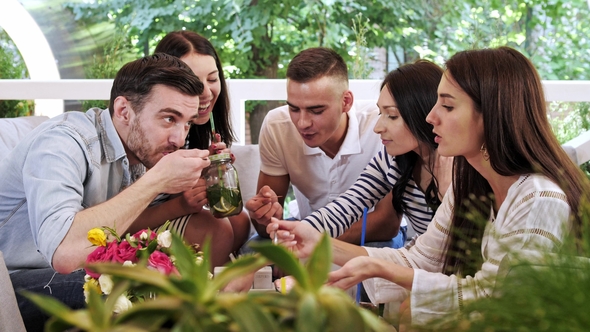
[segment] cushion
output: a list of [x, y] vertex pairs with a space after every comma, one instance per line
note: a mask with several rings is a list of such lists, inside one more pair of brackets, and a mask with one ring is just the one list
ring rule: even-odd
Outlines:
[[236, 159], [234, 165], [238, 173], [238, 177], [240, 185], [240, 189], [242, 194], [242, 198], [244, 203], [256, 194], [258, 178], [260, 167], [259, 147], [256, 143], [255, 145], [232, 145], [231, 150]]
[[42, 122], [47, 120], [48, 116], [28, 116], [30, 117], [8, 118], [0, 118], [0, 160], [4, 158], [22, 139], [26, 135]]

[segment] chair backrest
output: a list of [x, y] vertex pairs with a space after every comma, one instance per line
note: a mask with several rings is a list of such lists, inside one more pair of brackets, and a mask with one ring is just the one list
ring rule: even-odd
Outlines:
[[256, 143], [255, 145], [234, 145], [230, 148], [236, 159], [234, 165], [237, 170], [239, 178], [241, 192], [244, 203], [256, 194], [257, 184], [260, 167], [259, 147]]
[[8, 118], [0, 118], [0, 160], [4, 158], [22, 139], [26, 135], [37, 126], [48, 119], [50, 119], [46, 116], [28, 116], [30, 117]]
[[11, 281], [5, 264], [2, 252], [0, 250], [0, 332], [26, 331], [18, 306]]

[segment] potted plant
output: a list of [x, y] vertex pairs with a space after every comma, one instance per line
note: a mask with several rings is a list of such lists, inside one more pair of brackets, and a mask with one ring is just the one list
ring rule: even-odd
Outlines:
[[[216, 278], [211, 278], [208, 258], [209, 244], [204, 245], [204, 260], [200, 263], [195, 260], [194, 252], [184, 244], [180, 238], [174, 235], [170, 249], [179, 274], [168, 276], [139, 264], [131, 266], [108, 263], [94, 264], [93, 269], [99, 273], [111, 275], [115, 285], [107, 297], [90, 290], [87, 309], [71, 310], [55, 299], [31, 293], [25, 294], [33, 301], [52, 316], [45, 329], [49, 331], [60, 331], [72, 327], [87, 331], [267, 331], [387, 331], [395, 329], [370, 311], [357, 306], [349, 296], [341, 290], [324, 285], [331, 265], [331, 255], [329, 239], [326, 235], [304, 266], [291, 252], [270, 242], [252, 246], [259, 254], [242, 257], [231, 263]], [[297, 283], [287, 294], [272, 291], [240, 293], [220, 292], [231, 280], [256, 271], [272, 262], [295, 279]], [[133, 304], [129, 310], [113, 316], [113, 309], [118, 297], [131, 289], [137, 294], [155, 294], [154, 298]]]

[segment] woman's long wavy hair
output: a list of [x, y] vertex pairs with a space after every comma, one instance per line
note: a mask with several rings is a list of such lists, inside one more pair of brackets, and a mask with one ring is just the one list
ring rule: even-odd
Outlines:
[[[508, 46], [492, 49], [472, 50], [460, 52], [451, 57], [446, 63], [447, 75], [473, 100], [475, 111], [483, 114], [484, 138], [491, 166], [498, 174], [505, 176], [521, 175], [531, 173], [541, 173], [559, 185], [566, 194], [572, 213], [575, 234], [580, 234], [581, 222], [578, 213], [582, 196], [589, 188], [587, 179], [562, 148], [553, 133], [546, 112], [546, 103], [540, 78], [532, 63], [522, 54]], [[464, 275], [472, 275], [481, 267], [481, 241], [485, 227], [485, 223], [475, 221], [467, 216], [475, 211], [481, 220], [489, 220], [492, 205], [494, 201], [489, 183], [463, 157], [459, 156], [454, 158], [453, 188], [455, 200], [455, 207], [452, 219], [451, 233], [447, 245], [444, 272], [448, 274], [457, 273]]]
[[[381, 85], [381, 89], [387, 87], [395, 100], [401, 116], [410, 131], [414, 136], [421, 147], [427, 147], [430, 155], [429, 163], [426, 167], [432, 176], [435, 151], [438, 146], [434, 141], [433, 126], [425, 121], [426, 117], [436, 103], [437, 99], [437, 89], [444, 71], [437, 65], [427, 60], [419, 60], [413, 63], [404, 65], [392, 71], [386, 76]], [[402, 199], [409, 181], [412, 177], [414, 169], [420, 156], [414, 150], [395, 157], [401, 174], [397, 182], [392, 189], [392, 205], [398, 213], [410, 214], [413, 212], [407, 209], [407, 203]], [[434, 176], [427, 187], [425, 194], [427, 203], [434, 212], [440, 204], [438, 182]]]
[[[155, 52], [159, 52], [169, 54], [180, 58], [192, 52], [203, 55], [208, 55], [214, 57], [219, 76], [221, 90], [212, 110], [216, 132], [220, 134], [222, 141], [229, 147], [236, 139], [235, 135], [231, 126], [228, 92], [221, 62], [212, 44], [204, 37], [194, 32], [183, 30], [169, 33], [158, 43]], [[208, 123], [201, 125], [193, 125], [189, 131], [188, 144], [188, 148], [208, 149], [212, 135], [211, 125]]]

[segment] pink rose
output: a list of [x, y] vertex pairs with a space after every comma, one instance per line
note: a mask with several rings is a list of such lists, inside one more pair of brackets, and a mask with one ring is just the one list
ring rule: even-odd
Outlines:
[[[97, 247], [91, 254], [89, 254], [86, 260], [86, 265], [97, 262], [111, 262], [115, 256], [118, 246], [117, 242], [112, 241], [114, 242], [108, 243], [106, 247], [102, 246]], [[86, 273], [94, 278], [99, 278], [100, 274], [94, 272], [86, 267], [85, 266]]]
[[136, 255], [138, 248], [135, 248], [130, 245], [126, 240], [123, 240], [118, 246], [117, 250], [113, 258], [115, 262], [116, 261], [120, 263], [124, 263], [126, 261], [132, 261], [130, 262], [135, 263], [139, 260], [138, 259]]
[[150, 256], [148, 260], [148, 267], [151, 267], [166, 275], [168, 275], [177, 270], [170, 259], [167, 255], [160, 251], [154, 251]]
[[105, 261], [108, 262], [114, 262], [118, 261], [114, 258], [117, 256], [118, 248], [118, 243], [115, 241], [114, 241], [107, 244], [107, 249], [105, 255]]

